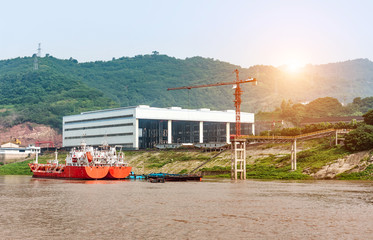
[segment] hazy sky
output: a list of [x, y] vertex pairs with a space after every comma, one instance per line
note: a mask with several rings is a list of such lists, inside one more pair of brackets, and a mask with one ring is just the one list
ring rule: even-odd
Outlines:
[[79, 62], [101, 60], [110, 60], [114, 57], [131, 56], [150, 53], [155, 50], [163, 54], [183, 59], [187, 57], [199, 56], [217, 59], [246, 67], [257, 64], [275, 65], [290, 64], [316, 64], [342, 61], [358, 58], [368, 58], [373, 60], [373, 1], [351, 0], [347, 1], [339, 0], [257, 0], [220, 0], [134, 0], [130, 1], [122, 0], [62, 0], [0, 0], [0, 60], [35, 54], [39, 41], [42, 45], [42, 54], [48, 53], [56, 58], [76, 58]]

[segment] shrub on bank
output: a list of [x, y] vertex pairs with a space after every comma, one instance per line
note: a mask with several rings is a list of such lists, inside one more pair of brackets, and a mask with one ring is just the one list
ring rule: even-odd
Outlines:
[[361, 172], [347, 173], [342, 173], [338, 175], [337, 174], [337, 179], [344, 180], [373, 180], [373, 164], [370, 164], [365, 170]]
[[34, 160], [26, 160], [28, 161], [13, 163], [7, 164], [0, 166], [0, 175], [32, 175], [32, 173], [28, 165], [28, 163], [32, 162]]
[[302, 173], [300, 169], [296, 171], [290, 171], [290, 166], [289, 166], [282, 168], [277, 168], [274, 166], [265, 165], [261, 164], [255, 164], [253, 165], [247, 165], [247, 178], [256, 179], [284, 179], [301, 180], [310, 179], [311, 177]]
[[359, 126], [356, 130], [351, 131], [350, 133], [346, 135], [345, 140], [345, 148], [351, 151], [359, 151], [368, 150], [372, 148], [373, 148], [373, 125], [361, 125], [363, 126]]

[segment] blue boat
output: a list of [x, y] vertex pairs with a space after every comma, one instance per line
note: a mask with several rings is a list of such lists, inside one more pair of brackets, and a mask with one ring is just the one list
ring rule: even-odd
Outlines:
[[129, 176], [128, 175], [127, 179], [134, 180], [143, 180], [147, 179], [147, 175], [138, 175], [133, 172], [131, 172]]
[[194, 174], [178, 174], [160, 173], [150, 173], [152, 174], [148, 174], [147, 177], [150, 182], [155, 182], [174, 181], [201, 181], [202, 177], [202, 176]]

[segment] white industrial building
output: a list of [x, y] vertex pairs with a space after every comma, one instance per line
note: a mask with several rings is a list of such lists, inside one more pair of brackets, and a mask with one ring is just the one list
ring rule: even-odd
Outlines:
[[[135, 107], [128, 107], [85, 112], [78, 115], [67, 116], [63, 117], [63, 147], [72, 147], [80, 145], [83, 139], [88, 145], [97, 146], [101, 145], [105, 142], [111, 145], [121, 145], [128, 149], [136, 149], [153, 148], [157, 145], [162, 144], [193, 143], [230, 143], [230, 134], [235, 134], [235, 110], [217, 111], [212, 111], [209, 109], [183, 109], [179, 107], [161, 108], [150, 107], [146, 105], [142, 105]], [[254, 134], [254, 113], [241, 112], [241, 134], [244, 135]]]
[[17, 144], [16, 144], [10, 142], [3, 144], [0, 147], [0, 162], [6, 163], [8, 162], [26, 158], [27, 157], [35, 156], [37, 154], [35, 153], [40, 153], [40, 147], [29, 146], [27, 147], [21, 147]]

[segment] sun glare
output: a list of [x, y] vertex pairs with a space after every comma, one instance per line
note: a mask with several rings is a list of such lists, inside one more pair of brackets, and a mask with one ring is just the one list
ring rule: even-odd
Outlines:
[[288, 64], [287, 67], [287, 71], [291, 73], [296, 73], [300, 71], [301, 67], [301, 65], [297, 64]]
[[289, 63], [285, 65], [285, 70], [289, 73], [293, 73], [291, 74], [298, 73], [302, 70], [302, 68], [305, 66], [298, 63]]

